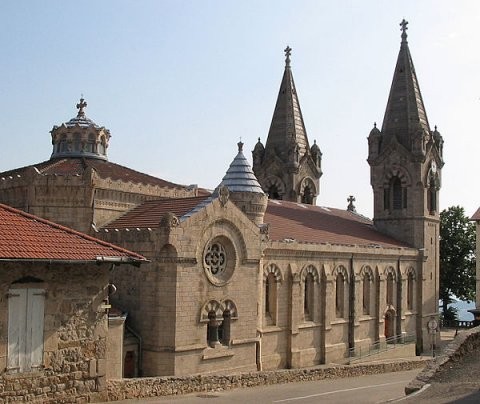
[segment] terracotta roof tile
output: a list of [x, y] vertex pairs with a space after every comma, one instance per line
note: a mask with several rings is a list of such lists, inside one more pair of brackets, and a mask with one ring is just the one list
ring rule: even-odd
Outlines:
[[106, 229], [139, 228], [157, 228], [162, 218], [166, 213], [170, 212], [180, 217], [191, 211], [199, 204], [208, 198], [208, 194], [203, 196], [183, 198], [166, 198], [155, 200], [146, 201], [131, 210], [124, 215], [103, 227]]
[[4, 177], [22, 175], [28, 169], [32, 167], [36, 168], [41, 174], [48, 175], [82, 175], [89, 166], [94, 169], [101, 178], [110, 178], [113, 180], [120, 180], [126, 182], [142, 183], [148, 185], [153, 185], [170, 188], [185, 188], [185, 186], [166, 181], [131, 169], [105, 160], [88, 158], [71, 158], [53, 159], [36, 164], [0, 173], [0, 177]]
[[272, 240], [277, 241], [292, 239], [302, 242], [339, 244], [344, 245], [355, 245], [370, 246], [375, 245], [389, 247], [407, 247], [407, 245], [381, 233], [374, 228], [372, 221], [358, 214], [345, 210], [300, 204], [292, 202], [269, 200], [264, 222], [270, 225], [269, 233]]
[[0, 259], [19, 260], [57, 260], [62, 261], [67, 260], [83, 262], [88, 261], [96, 261], [98, 257], [115, 257], [135, 261], [142, 261], [146, 259], [140, 255], [117, 246], [35, 216], [2, 204], [0, 204]]

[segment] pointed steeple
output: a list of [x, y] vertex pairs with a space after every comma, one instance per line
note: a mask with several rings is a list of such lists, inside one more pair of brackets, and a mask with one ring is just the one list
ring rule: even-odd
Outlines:
[[386, 141], [384, 145], [388, 144], [388, 140], [394, 137], [408, 150], [413, 152], [422, 154], [423, 145], [430, 133], [430, 129], [421, 93], [407, 39], [407, 21], [403, 20], [400, 24], [402, 33], [401, 37], [402, 39], [391, 87], [381, 132], [384, 136]]
[[275, 108], [265, 148], [267, 150], [274, 151], [284, 162], [288, 162], [295, 166], [303, 155], [309, 151], [309, 146], [305, 127], [295, 86], [292, 72], [290, 64], [291, 49], [288, 45], [285, 51], [285, 68], [279, 91]]

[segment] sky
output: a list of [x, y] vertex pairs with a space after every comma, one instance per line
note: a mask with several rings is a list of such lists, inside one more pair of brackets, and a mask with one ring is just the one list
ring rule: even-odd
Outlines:
[[0, 172], [48, 160], [52, 150], [49, 130], [77, 115], [76, 105], [82, 93], [88, 104], [85, 115], [112, 132], [108, 154], [110, 161], [180, 184], [195, 184], [211, 190], [218, 185], [237, 152], [237, 141], [242, 140], [246, 157], [251, 161], [251, 153], [259, 137], [265, 144], [284, 68], [284, 47], [292, 47], [291, 65], [310, 144], [316, 140], [323, 154], [318, 205], [346, 209], [348, 195], [355, 195], [357, 212], [372, 217], [373, 201], [367, 161], [367, 137], [375, 121], [381, 126], [401, 39], [400, 22], [404, 17], [408, 22], [408, 40], [430, 125], [437, 126], [445, 141], [440, 209], [459, 204], [469, 216], [480, 206], [480, 188], [476, 183], [475, 170], [479, 160], [477, 119], [480, 114], [480, 2], [476, 0], [390, 0], [337, 1], [245, 0], [240, 1], [210, 0], [133, 0], [20, 2], [12, 0], [1, 0], [0, 5]]

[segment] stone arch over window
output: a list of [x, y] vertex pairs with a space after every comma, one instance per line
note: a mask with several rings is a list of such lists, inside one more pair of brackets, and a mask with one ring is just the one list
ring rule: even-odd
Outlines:
[[399, 210], [406, 209], [408, 204], [408, 198], [407, 191], [411, 184], [410, 178], [407, 173], [400, 169], [393, 169], [387, 173], [383, 186], [384, 190], [384, 210]]
[[306, 177], [301, 181], [299, 189], [299, 194], [301, 197], [301, 202], [305, 204], [313, 204], [314, 199], [317, 194], [317, 190], [314, 182], [310, 177]]
[[88, 136], [86, 151], [90, 153], [95, 153], [96, 151], [96, 138], [95, 134], [91, 133]]
[[315, 284], [319, 282], [319, 276], [317, 268], [312, 265], [306, 265], [301, 272], [301, 279], [303, 286], [303, 298], [304, 306], [303, 304], [304, 321], [314, 321], [314, 314], [316, 310], [315, 306], [316, 298], [316, 291]]
[[364, 315], [372, 315], [372, 303], [374, 300], [374, 295], [375, 291], [374, 284], [374, 276], [373, 271], [370, 266], [366, 265], [361, 270], [360, 274], [362, 281], [362, 309]]
[[265, 321], [267, 325], [276, 325], [277, 323], [278, 310], [277, 306], [278, 296], [278, 285], [282, 280], [282, 275], [279, 267], [274, 264], [270, 264], [265, 268], [264, 273], [264, 303], [264, 315]]
[[407, 283], [407, 309], [411, 311], [415, 309], [415, 291], [416, 275], [415, 268], [409, 267], [406, 273]]
[[264, 190], [267, 194], [270, 200], [271, 199], [281, 200], [285, 194], [285, 185], [281, 179], [275, 176], [270, 176], [266, 178], [265, 183]]

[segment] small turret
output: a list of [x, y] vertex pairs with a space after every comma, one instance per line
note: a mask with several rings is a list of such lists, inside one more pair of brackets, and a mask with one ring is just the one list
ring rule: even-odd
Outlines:
[[315, 164], [318, 169], [321, 169], [321, 162], [322, 154], [319, 147], [316, 142], [316, 140], [314, 140], [314, 144], [311, 146], [310, 150], [311, 156]]
[[260, 139], [258, 137], [258, 141], [255, 146], [253, 152], [252, 150], [253, 164], [253, 170], [255, 171], [257, 167], [261, 165], [263, 161], [265, 153], [265, 149]]
[[238, 153], [230, 165], [220, 184], [213, 193], [214, 197], [221, 197], [225, 195], [225, 190], [228, 189], [228, 196], [252, 221], [258, 225], [262, 224], [267, 205], [268, 200], [267, 196], [262, 189], [252, 169], [243, 153], [243, 142], [238, 142]]
[[376, 123], [375, 121], [373, 129], [370, 132], [368, 139], [369, 152], [368, 157], [369, 160], [374, 159], [378, 156], [380, 152], [382, 136], [380, 131], [377, 127]]

